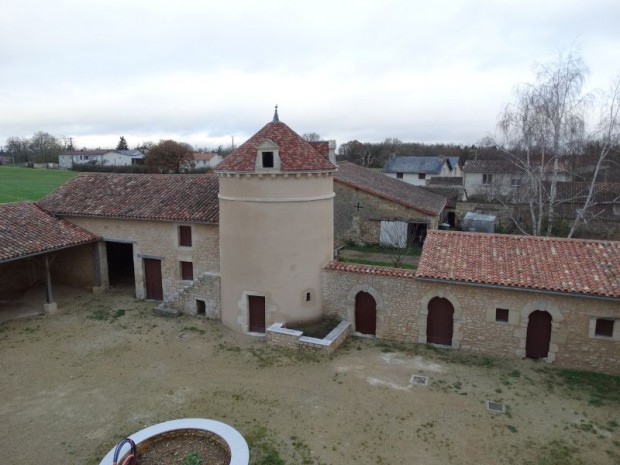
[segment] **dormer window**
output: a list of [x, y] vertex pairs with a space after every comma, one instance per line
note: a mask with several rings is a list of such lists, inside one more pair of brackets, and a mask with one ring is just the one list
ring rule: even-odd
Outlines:
[[262, 167], [265, 168], [273, 168], [274, 166], [274, 153], [271, 151], [265, 151], [261, 153], [262, 157]]
[[278, 151], [279, 147], [270, 139], [265, 139], [258, 145], [255, 168], [257, 171], [261, 171], [265, 170], [272, 171], [280, 169], [280, 160]]

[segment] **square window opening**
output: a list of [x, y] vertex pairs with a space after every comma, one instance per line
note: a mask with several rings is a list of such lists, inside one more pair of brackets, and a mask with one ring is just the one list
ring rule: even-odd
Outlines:
[[596, 320], [595, 333], [596, 336], [609, 337], [613, 337], [614, 320], [608, 319], [602, 319], [600, 318]]
[[496, 308], [496, 314], [495, 321], [498, 322], [502, 322], [507, 323], [509, 320], [509, 309], [500, 308]]
[[197, 316], [206, 316], [206, 301], [197, 299], [196, 302], [196, 312]]
[[398, 172], [396, 175], [397, 179], [403, 179], [403, 174], [402, 172]]
[[268, 152], [262, 152], [262, 167], [265, 168], [273, 168], [274, 166], [274, 153], [270, 151], [266, 151]]
[[181, 261], [180, 263], [181, 267], [181, 279], [184, 280], [192, 281], [194, 279], [193, 276], [193, 264], [194, 263], [190, 262]]
[[492, 175], [490, 174], [483, 174], [483, 179], [482, 181], [483, 185], [490, 185], [492, 182]]
[[425, 179], [426, 179], [426, 174], [424, 173], [419, 173], [418, 175], [418, 179], [422, 180]]
[[191, 247], [192, 245], [192, 233], [191, 226], [179, 226], [179, 244], [180, 246]]

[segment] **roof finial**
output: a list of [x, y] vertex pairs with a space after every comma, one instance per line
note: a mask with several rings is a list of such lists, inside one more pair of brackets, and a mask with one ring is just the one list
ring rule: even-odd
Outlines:
[[278, 109], [278, 105], [275, 105], [275, 112], [273, 118], [273, 122], [279, 122]]

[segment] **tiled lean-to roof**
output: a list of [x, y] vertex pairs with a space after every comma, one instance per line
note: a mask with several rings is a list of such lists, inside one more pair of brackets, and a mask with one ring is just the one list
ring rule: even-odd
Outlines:
[[219, 203], [218, 199], [219, 185], [217, 176], [212, 174], [201, 175], [121, 174], [82, 174], [69, 181], [37, 203], [44, 210], [62, 216], [77, 216], [193, 222], [217, 224], [219, 217]]
[[370, 170], [350, 162], [339, 162], [337, 171], [334, 176], [334, 181], [342, 183], [376, 196], [380, 197], [433, 216], [439, 215], [446, 205], [447, 199], [422, 187], [415, 186]]
[[10, 261], [25, 257], [79, 245], [97, 240], [97, 236], [67, 221], [53, 217], [43, 211], [31, 202], [18, 202], [12, 203], [0, 204], [0, 262]]
[[270, 140], [278, 146], [278, 153], [281, 162], [280, 171], [334, 170], [335, 166], [316, 148], [296, 133], [285, 124], [279, 121], [272, 121], [266, 125], [222, 161], [216, 168], [216, 172], [251, 172], [255, 170], [258, 147], [264, 140]]
[[412, 279], [415, 278], [415, 271], [410, 269], [377, 266], [361, 264], [344, 263], [336, 261], [331, 261], [325, 268], [326, 270], [333, 271], [340, 271], [352, 273], [381, 276], [403, 278], [408, 278]]
[[424, 246], [415, 277], [474, 284], [500, 286], [601, 297], [620, 298], [620, 242], [475, 233], [463, 232], [429, 231]]

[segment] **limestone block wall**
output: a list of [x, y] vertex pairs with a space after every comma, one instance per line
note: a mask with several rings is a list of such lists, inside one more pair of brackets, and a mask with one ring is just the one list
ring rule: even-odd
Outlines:
[[52, 276], [52, 284], [63, 284], [75, 287], [88, 288], [95, 286], [95, 274], [96, 270], [95, 257], [95, 251], [96, 243], [91, 243], [80, 246], [62, 250], [51, 254], [54, 258], [51, 266]]
[[198, 306], [197, 301], [202, 301], [205, 305], [205, 317], [212, 319], [221, 319], [220, 292], [220, 274], [208, 272], [201, 276], [186, 288], [170, 296], [170, 301], [166, 304], [180, 313], [191, 315], [197, 315], [198, 311]]
[[19, 291], [27, 289], [37, 282], [43, 282], [43, 267], [39, 265], [35, 262], [35, 257], [0, 264], [0, 299], [4, 295], [14, 291]]
[[[526, 339], [529, 315], [536, 310], [547, 311], [553, 318], [549, 353], [546, 360], [559, 366], [620, 374], [620, 307], [617, 301], [613, 301], [572, 296], [419, 280], [412, 277], [397, 277], [368, 273], [361, 264], [358, 272], [334, 270], [323, 270], [324, 311], [328, 315], [349, 319], [355, 332], [355, 295], [361, 291], [370, 293], [377, 303], [376, 338], [426, 343], [426, 323], [429, 303], [435, 296], [448, 299], [454, 308], [452, 348], [460, 349], [479, 354], [515, 358], [525, 357]], [[594, 329], [597, 318], [615, 319], [613, 337], [594, 336]], [[508, 310], [508, 322], [495, 321], [497, 308]]]
[[[133, 247], [134, 273], [136, 285], [136, 297], [145, 298], [143, 258], [152, 258], [161, 260], [164, 300], [168, 300], [172, 294], [187, 287], [190, 282], [181, 279], [181, 261], [192, 262], [195, 278], [209, 272], [219, 272], [219, 238], [217, 225], [181, 223], [173, 222], [100, 218], [68, 217], [66, 219], [91, 232], [100, 236], [106, 241], [131, 243]], [[190, 226], [192, 231], [192, 247], [179, 246], [179, 226]], [[105, 262], [105, 254], [101, 254], [100, 261]], [[105, 268], [104, 262], [101, 269]]]
[[[437, 229], [439, 220], [438, 216], [430, 217], [421, 212], [375, 196], [336, 181], [334, 185], [334, 191], [336, 195], [334, 201], [334, 231], [335, 239], [343, 241], [350, 241], [360, 245], [370, 245], [379, 244], [381, 219], [418, 220], [430, 220], [429, 229]], [[357, 208], [358, 204], [362, 208]]]

